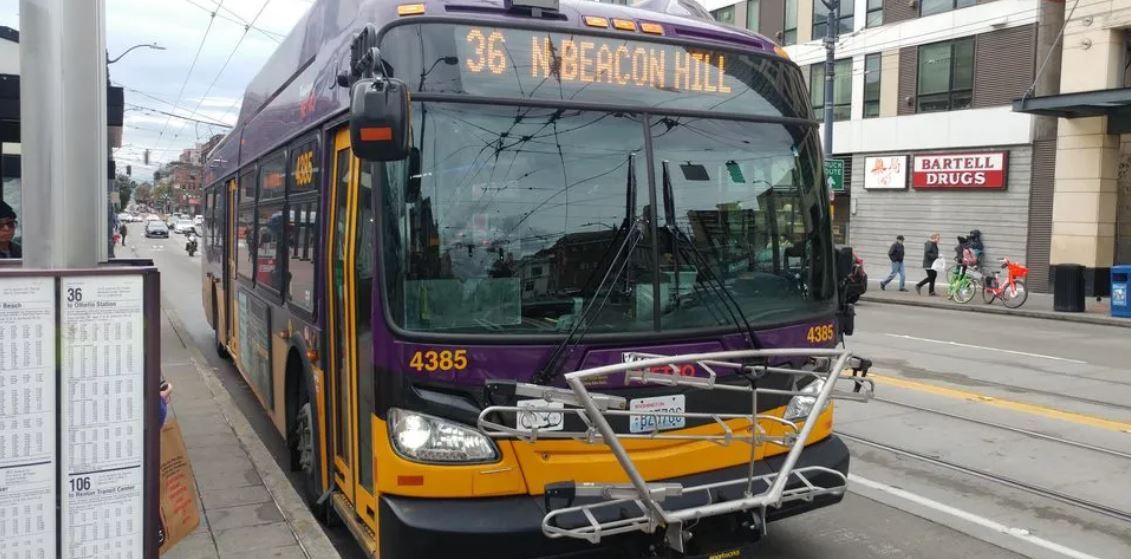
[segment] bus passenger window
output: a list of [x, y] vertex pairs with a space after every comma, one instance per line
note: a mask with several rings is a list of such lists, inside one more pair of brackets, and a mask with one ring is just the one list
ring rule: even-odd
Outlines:
[[237, 226], [237, 269], [240, 276], [246, 279], [252, 279], [251, 271], [255, 265], [253, 258], [255, 251], [251, 249], [254, 245], [254, 204], [239, 208]]
[[314, 266], [317, 241], [319, 203], [317, 197], [302, 201], [291, 201], [287, 226], [288, 248], [288, 298], [296, 305], [309, 311], [314, 311]]

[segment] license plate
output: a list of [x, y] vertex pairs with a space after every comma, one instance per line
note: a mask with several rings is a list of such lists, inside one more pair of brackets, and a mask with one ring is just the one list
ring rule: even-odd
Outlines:
[[560, 431], [564, 429], [564, 414], [541, 410], [556, 409], [564, 409], [564, 404], [560, 402], [548, 402], [544, 399], [518, 400], [515, 407], [522, 408], [536, 408], [541, 411], [520, 411], [516, 413], [516, 428], [521, 431], [530, 432], [536, 428], [540, 431]]
[[[685, 395], [675, 395], [651, 397], [634, 399], [629, 402], [629, 411], [660, 413], [676, 413], [681, 414], [686, 411]], [[656, 430], [667, 430], [683, 428], [686, 424], [686, 419], [683, 415], [663, 416], [653, 416], [629, 415], [630, 431], [634, 433], [649, 432]]]

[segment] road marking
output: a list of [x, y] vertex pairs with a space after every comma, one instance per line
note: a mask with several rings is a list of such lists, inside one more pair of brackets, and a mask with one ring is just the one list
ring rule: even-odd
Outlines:
[[1046, 359], [1079, 364], [1088, 364], [1084, 361], [1047, 355], [982, 346], [951, 341], [930, 339], [905, 335], [887, 333], [886, 335], [892, 337], [917, 341], [983, 350]]
[[1021, 412], [1093, 427], [1131, 433], [1131, 422], [1118, 421], [1075, 412], [1067, 411], [1045, 406], [999, 398], [977, 393], [885, 375], [870, 374], [868, 378], [873, 378], [877, 384], [884, 384], [950, 398], [971, 401], [1013, 411]]
[[848, 474], [850, 481], [891, 495], [980, 526], [1062, 555], [1076, 559], [1100, 559], [1094, 556], [1033, 535], [1027, 529], [1008, 526], [987, 518], [975, 514], [902, 489], [864, 478], [854, 474]]

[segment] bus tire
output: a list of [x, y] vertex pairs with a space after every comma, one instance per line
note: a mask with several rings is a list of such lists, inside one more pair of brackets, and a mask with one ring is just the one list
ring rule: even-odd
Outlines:
[[[326, 502], [318, 503], [322, 496], [321, 483], [321, 466], [318, 454], [320, 446], [320, 430], [309, 383], [300, 363], [297, 371], [290, 371], [291, 374], [297, 374], [300, 379], [297, 394], [292, 431], [288, 437], [288, 445], [290, 453], [291, 468], [298, 473], [300, 490], [304, 499], [316, 517], [323, 518], [326, 508]], [[293, 360], [288, 369], [293, 365]]]

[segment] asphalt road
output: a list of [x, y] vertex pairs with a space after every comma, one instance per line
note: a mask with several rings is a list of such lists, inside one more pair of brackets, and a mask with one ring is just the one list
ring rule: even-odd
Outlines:
[[[767, 558], [863, 558], [884, 557], [945, 558], [1018, 557], [1131, 558], [1131, 485], [1124, 480], [1131, 469], [1131, 345], [1127, 329], [867, 303], [858, 309], [858, 329], [847, 345], [852, 351], [873, 359], [878, 401], [837, 403], [837, 430], [848, 437], [854, 460], [849, 494], [840, 505], [771, 525], [760, 549]], [[136, 223], [127, 239], [138, 257], [153, 259], [162, 272], [163, 304], [170, 306], [189, 330], [188, 334], [221, 373], [227, 387], [282, 467], [287, 469], [284, 444], [231, 364], [215, 356], [212, 332], [205, 321], [200, 300], [200, 256], [187, 257], [180, 234], [169, 240], [145, 239]], [[345, 557], [362, 556], [344, 529], [335, 526], [326, 530]]]

